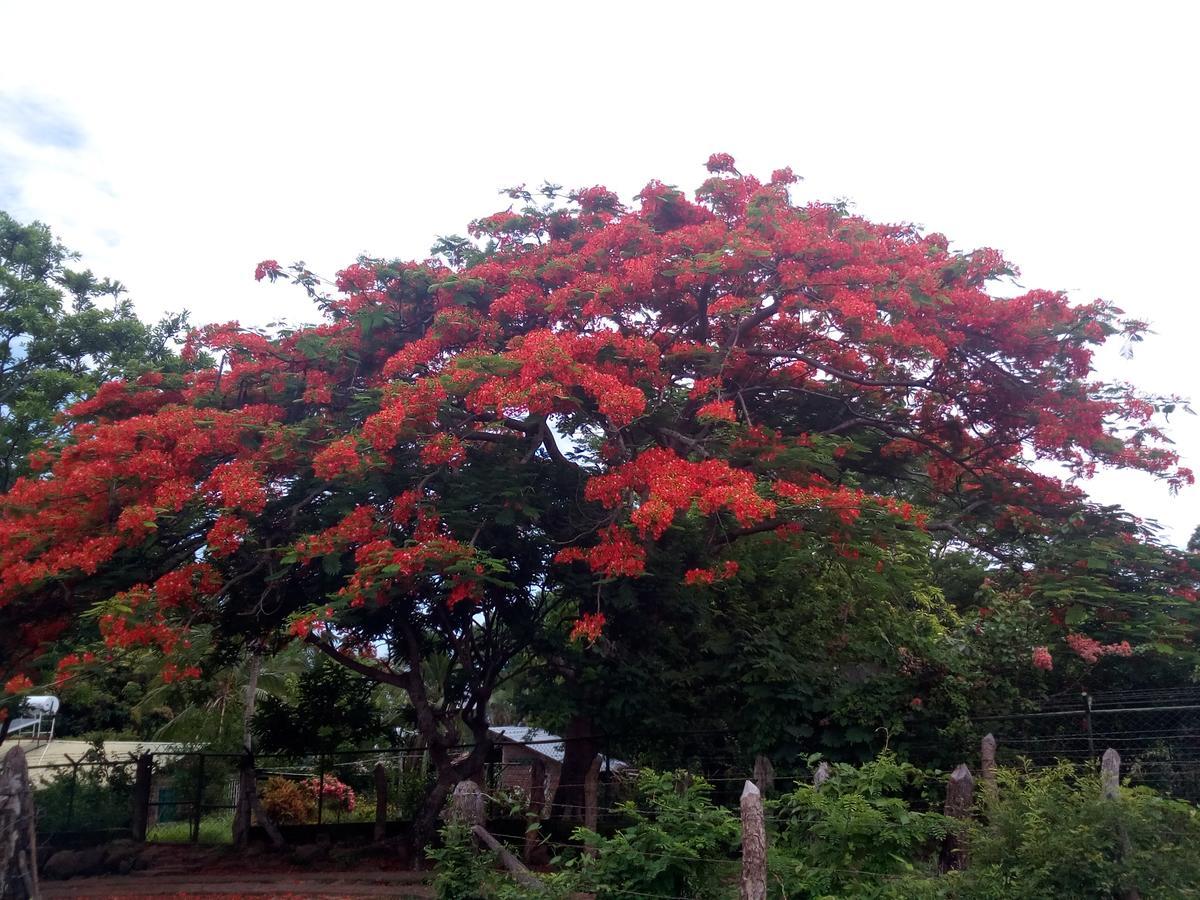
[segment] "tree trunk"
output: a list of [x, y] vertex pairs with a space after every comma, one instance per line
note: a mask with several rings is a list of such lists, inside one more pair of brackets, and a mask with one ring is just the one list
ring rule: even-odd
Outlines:
[[256, 706], [257, 689], [262, 660], [259, 652], [255, 651], [250, 657], [243, 713], [243, 754], [240, 765], [238, 798], [233, 821], [233, 838], [235, 846], [243, 849], [248, 846], [253, 819], [256, 814], [276, 847], [281, 847], [286, 843], [258, 800], [252, 724]]
[[[451, 752], [457, 742], [456, 738], [448, 736], [439, 729], [433, 716], [426, 716], [418, 709], [418, 728], [426, 740], [430, 758], [436, 773], [435, 785], [425, 799], [413, 825], [412, 848], [416, 855], [432, 842], [440, 827], [440, 817], [447, 798], [458, 783], [478, 776], [491, 748], [486, 721], [477, 719], [470, 723], [474, 742], [469, 753], [456, 759]], [[427, 729], [426, 722], [432, 723], [432, 734]]]
[[420, 810], [414, 820], [412, 829], [411, 842], [414, 854], [418, 855], [432, 842], [440, 827], [440, 815], [447, 799], [456, 783], [452, 772], [439, 770], [434, 785], [422, 803]]
[[597, 756], [597, 748], [594, 732], [594, 724], [590, 716], [576, 715], [571, 720], [564, 736], [564, 756], [551, 810], [551, 818], [560, 821], [582, 823], [586, 806], [585, 788], [588, 774]]

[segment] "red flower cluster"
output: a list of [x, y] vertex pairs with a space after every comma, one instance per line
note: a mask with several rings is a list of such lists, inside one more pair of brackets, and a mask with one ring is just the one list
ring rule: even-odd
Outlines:
[[707, 516], [721, 509], [728, 510], [741, 525], [749, 525], [766, 518], [774, 512], [776, 504], [756, 494], [756, 479], [751, 472], [732, 468], [725, 460], [689, 461], [666, 449], [655, 448], [644, 452], [633, 461], [606, 475], [591, 478], [586, 488], [586, 497], [612, 509], [632, 497], [638, 500], [629, 518], [642, 535], [658, 539], [664, 533], [677, 513], [695, 506]]
[[268, 259], [261, 262], [256, 266], [254, 276], [256, 281], [261, 281], [264, 277], [268, 277], [273, 281], [281, 272], [281, 266], [276, 260]]
[[737, 421], [733, 401], [729, 400], [714, 400], [704, 405], [697, 411], [696, 418], [698, 422], [728, 422], [733, 423]]
[[575, 622], [570, 634], [571, 641], [584, 640], [593, 645], [600, 637], [607, 620], [603, 613], [597, 612], [595, 613], [585, 613]]
[[1032, 652], [1032, 665], [1038, 669], [1049, 671], [1053, 669], [1053, 659], [1047, 647], [1043, 646], [1039, 646], [1034, 648]]
[[634, 542], [627, 530], [614, 525], [601, 530], [599, 543], [591, 548], [569, 547], [555, 554], [555, 562], [564, 564], [579, 561], [586, 562], [593, 571], [608, 578], [625, 577], [635, 577], [644, 573], [645, 549]]
[[3, 690], [5, 694], [12, 695], [21, 693], [28, 690], [33, 687], [33, 682], [27, 675], [19, 674], [9, 679], [4, 685]]
[[299, 638], [305, 638], [314, 633], [319, 633], [326, 630], [328, 620], [333, 618], [333, 609], [328, 607], [323, 610], [312, 611], [294, 617], [291, 622], [289, 628], [290, 633]]
[[[637, 577], [645, 570], [648, 547], [689, 518], [710, 517], [713, 544], [768, 530], [780, 541], [817, 528], [842, 558], [876, 566], [876, 511], [892, 515], [885, 528], [922, 527], [912, 491], [961, 499], [965, 528], [1036, 531], [1055, 508], [1080, 499], [1079, 489], [1030, 470], [1031, 459], [1054, 460], [1081, 477], [1103, 464], [1143, 469], [1177, 486], [1191, 479], [1149, 419], [1162, 404], [1094, 380], [1091, 355], [1105, 335], [1145, 330], [1103, 302], [1074, 306], [1064, 293], [1036, 290], [1002, 300], [987, 293], [987, 280], [1012, 270], [997, 252], [952, 253], [944, 236], [855, 218], [838, 205], [792, 203], [790, 170], [777, 170], [768, 183], [740, 174], [729, 154], [713, 154], [708, 178], [694, 196], [652, 181], [629, 209], [602, 186], [571, 193], [574, 203], [482, 217], [473, 231], [495, 241], [486, 253], [446, 251], [445, 261], [352, 265], [341, 271], [323, 323], [272, 336], [223, 322], [190, 334], [184, 356], [213, 355], [221, 366], [111, 383], [69, 410], [70, 439], [39, 454], [39, 475], [18, 481], [0, 501], [0, 619], [0, 647], [43, 641], [60, 619], [102, 600], [99, 584], [138, 585], [138, 614], [105, 621], [106, 639], [169, 648], [187, 621], [220, 621], [229, 585], [250, 586], [265, 576], [292, 610], [339, 590], [337, 636], [368, 646], [372, 637], [357, 607], [405, 598], [486, 601], [476, 537], [494, 524], [497, 508], [464, 494], [492, 464], [571, 467], [584, 481], [589, 525], [556, 533], [558, 562], [584, 562], [600, 578]], [[1086, 660], [1133, 650], [1075, 636], [1071, 647]], [[866, 494], [885, 470], [906, 473], [895, 497]], [[354, 550], [345, 572], [292, 565]], [[1181, 571], [1167, 592], [1187, 601], [1197, 596], [1194, 572]], [[715, 583], [736, 571], [725, 566], [682, 573], [690, 584]], [[276, 279], [283, 271], [276, 260], [263, 260], [254, 277]], [[304, 637], [319, 621], [300, 617], [292, 632]], [[584, 617], [584, 638], [597, 633], [604, 620]]]
[[188, 680], [198, 680], [202, 675], [201, 669], [193, 665], [185, 666], [179, 666], [174, 663], [169, 662], [164, 665], [160, 675], [163, 682], [167, 684]]
[[685, 574], [684, 583], [688, 585], [710, 585], [716, 582], [727, 580], [735, 576], [739, 569], [739, 564], [735, 561], [730, 560], [725, 562], [717, 569], [696, 568], [688, 570]]

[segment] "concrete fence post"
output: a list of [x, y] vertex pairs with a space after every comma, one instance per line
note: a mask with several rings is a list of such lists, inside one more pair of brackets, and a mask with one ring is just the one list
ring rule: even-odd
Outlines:
[[[1102, 756], [1101, 769], [1101, 789], [1103, 798], [1117, 805], [1120, 801], [1120, 771], [1121, 759], [1118, 751], [1109, 747]], [[1126, 828], [1123, 823], [1118, 823], [1118, 832], [1122, 861], [1132, 855], [1132, 845]], [[1122, 900], [1140, 900], [1140, 893], [1136, 886], [1130, 885], [1121, 890]]]

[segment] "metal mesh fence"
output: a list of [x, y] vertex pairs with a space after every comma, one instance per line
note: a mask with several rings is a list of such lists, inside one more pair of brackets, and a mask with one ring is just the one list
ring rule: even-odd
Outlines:
[[1080, 763], [1096, 762], [1107, 748], [1115, 748], [1122, 756], [1122, 769], [1132, 783], [1148, 785], [1182, 799], [1200, 802], [1200, 686], [1170, 689], [1113, 691], [1101, 694], [1084, 693], [1055, 697], [1029, 712], [980, 717], [975, 720], [980, 733], [991, 732], [997, 739], [997, 762], [1011, 765], [1026, 761], [1034, 765], [1050, 765], [1062, 760]]
[[[1200, 686], [1163, 690], [1133, 690], [1058, 696], [1026, 711], [975, 717], [974, 746], [964, 747], [962, 759], [976, 764], [980, 737], [991, 731], [997, 741], [997, 761], [1002, 765], [1048, 766], [1064, 760], [1079, 764], [1096, 763], [1109, 746], [1121, 752], [1123, 772], [1133, 784], [1145, 784], [1182, 799], [1200, 803]], [[283, 825], [327, 825], [375, 822], [379, 787], [386, 793], [385, 820], [391, 823], [411, 822], [434, 784], [434, 771], [422, 749], [382, 748], [297, 756], [259, 754], [254, 758], [257, 796], [273, 819]], [[150, 779], [145, 821], [150, 840], [229, 843], [240, 786], [241, 754], [183, 751], [149, 753]], [[137, 756], [109, 759], [91, 752], [81, 760], [52, 765], [30, 764], [40, 833], [48, 838], [83, 832], [129, 833], [135, 824]], [[540, 801], [546, 813], [561, 777], [562, 739], [498, 742], [481, 775], [490, 817], [503, 818]], [[710, 740], [706, 749], [671, 766], [704, 775], [713, 787], [716, 801], [733, 804], [753, 764], [733, 747], [718, 746]], [[628, 778], [609, 768], [613, 759], [604, 756], [597, 799], [602, 821], [627, 791]], [[810, 761], [798, 756], [790, 764], [777, 760], [776, 786], [785, 790], [797, 780], [811, 780]], [[621, 754], [635, 764], [641, 761], [637, 753]], [[620, 762], [625, 776], [635, 770]]]

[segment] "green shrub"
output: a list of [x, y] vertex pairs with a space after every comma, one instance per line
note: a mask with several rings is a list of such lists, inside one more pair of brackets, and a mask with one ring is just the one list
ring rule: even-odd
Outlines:
[[108, 760], [97, 745], [85, 752], [76, 773], [66, 766], [36, 789], [35, 798], [39, 831], [46, 833], [101, 830], [130, 827], [131, 822], [134, 767], [133, 763], [115, 763]]
[[310, 792], [298, 781], [281, 776], [271, 776], [261, 790], [261, 802], [266, 813], [278, 824], [293, 824], [304, 823], [315, 817], [315, 802]]
[[934, 785], [931, 775], [886, 753], [858, 768], [844, 763], [832, 766], [830, 778], [818, 789], [804, 783], [769, 805], [775, 822], [770, 867], [776, 889], [787, 897], [913, 897], [937, 896], [940, 889], [934, 881], [936, 851], [952, 822], [938, 812], [926, 811]]
[[402, 769], [397, 773], [394, 794], [390, 792], [391, 800], [390, 805], [394, 810], [395, 818], [407, 821], [413, 820], [419, 812], [425, 798], [433, 788], [436, 778], [436, 774], [432, 767], [425, 768], [413, 766]]
[[[1025, 900], [1118, 898], [1135, 886], [1146, 899], [1195, 897], [1200, 880], [1200, 810], [1144, 787], [1122, 788], [1118, 802], [1103, 799], [1097, 773], [1065, 764], [1045, 770], [1000, 769], [995, 794], [977, 786], [975, 818], [965, 825], [936, 811], [944, 796], [945, 774], [922, 771], [887, 753], [860, 767], [837, 764], [819, 790], [803, 784], [768, 805], [770, 897], [782, 900]], [[702, 899], [736, 897], [741, 838], [737, 812], [713, 805], [708, 784], [680, 773], [643, 772], [635, 800], [619, 805], [624, 824], [609, 837], [581, 828], [574, 835], [588, 852], [572, 850], [558, 859], [563, 871], [543, 878], [548, 898], [568, 896], [570, 891], [594, 893], [599, 900], [616, 900], [642, 894]], [[430, 852], [439, 862], [437, 888], [441, 900], [506, 900], [530, 895], [496, 870], [490, 857], [476, 848], [467, 829], [452, 825], [443, 832], [444, 848]], [[960, 829], [969, 850], [969, 865], [965, 872], [938, 873], [936, 857], [949, 830]]]
[[437, 872], [434, 882], [434, 890], [438, 900], [484, 900], [495, 895], [488, 884], [491, 879], [490, 858], [480, 853], [467, 826], [450, 822], [441, 831], [441, 847], [426, 850], [428, 856], [437, 862]]
[[711, 786], [702, 779], [683, 772], [661, 773], [646, 771], [640, 774], [636, 799], [619, 804], [617, 808], [631, 823], [607, 837], [586, 829], [576, 829], [575, 836], [591, 851], [565, 861], [579, 877], [580, 890], [594, 892], [599, 900], [628, 897], [630, 892], [690, 897], [699, 900], [729, 896], [731, 880], [739, 871], [740, 824], [737, 814], [711, 803]]
[[1200, 883], [1200, 814], [1191, 804], [1169, 799], [1146, 787], [1121, 788], [1119, 802], [1103, 799], [1098, 776], [1065, 763], [1045, 770], [1001, 769], [996, 801], [984, 804], [985, 820], [973, 826], [970, 837], [970, 866], [964, 879], [963, 898], [986, 900], [1019, 897], [1116, 897], [1126, 888], [1136, 887], [1144, 897], [1191, 897]]

